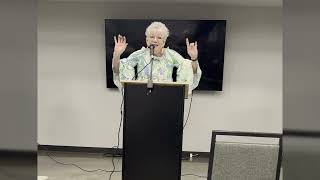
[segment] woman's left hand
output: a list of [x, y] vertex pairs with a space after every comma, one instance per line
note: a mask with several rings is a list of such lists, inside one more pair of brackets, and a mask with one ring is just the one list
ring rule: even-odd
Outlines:
[[196, 41], [193, 43], [189, 43], [188, 37], [187, 39], [186, 37], [187, 52], [191, 59], [191, 60], [195, 60], [199, 57], [198, 56], [197, 41]]

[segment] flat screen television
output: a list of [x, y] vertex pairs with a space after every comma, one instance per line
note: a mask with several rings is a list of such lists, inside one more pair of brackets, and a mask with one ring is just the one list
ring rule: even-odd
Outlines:
[[[159, 21], [165, 24], [168, 28], [170, 32], [169, 36], [167, 39], [165, 47], [169, 47], [188, 59], [190, 58], [187, 53], [185, 39], [188, 38], [190, 42], [198, 41], [198, 60], [202, 73], [201, 79], [199, 85], [196, 89], [197, 90], [222, 91], [223, 81], [224, 56], [225, 52], [226, 20], [180, 20], [144, 19], [105, 19], [105, 37], [106, 59], [106, 72], [107, 88], [116, 88], [113, 82], [112, 62], [112, 58], [114, 46], [114, 39], [113, 37], [119, 34], [126, 36], [128, 45], [125, 51], [120, 58], [128, 57], [131, 53], [144, 47], [146, 47], [145, 36], [145, 29], [154, 21]], [[175, 80], [175, 68], [173, 74], [173, 80]]]

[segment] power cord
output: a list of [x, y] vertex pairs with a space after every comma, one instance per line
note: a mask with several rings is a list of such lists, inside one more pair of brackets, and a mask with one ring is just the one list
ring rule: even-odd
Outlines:
[[63, 165], [67, 165], [76, 167], [83, 171], [87, 172], [92, 173], [99, 171], [102, 171], [107, 173], [116, 172], [123, 172], [118, 170], [116, 171], [110, 171], [103, 169], [88, 170], [83, 168], [76, 164], [72, 163], [65, 163], [57, 160], [51, 156], [48, 152], [49, 150], [45, 147], [42, 148], [46, 148], [44, 149], [48, 151], [46, 152], [45, 152], [48, 157], [57, 163]]
[[[120, 170], [115, 171], [114, 169], [111, 171], [110, 171], [103, 169], [88, 170], [81, 167], [73, 163], [64, 163], [60, 161], [59, 161], [54, 158], [47, 152], [46, 151], [46, 155], [55, 162], [62, 165], [67, 165], [76, 167], [83, 171], [87, 172], [92, 173], [99, 171], [105, 172], [108, 173], [112, 173], [112, 174], [116, 172], [123, 172]], [[202, 178], [206, 178], [206, 176], [202, 176], [194, 174], [184, 174], [180, 176], [194, 176]], [[114, 164], [113, 163], [113, 168], [115, 168]], [[45, 149], [48, 151], [49, 151], [46, 147]], [[110, 176], [111, 177], [110, 175], [109, 180], [110, 180]]]
[[113, 146], [112, 149], [113, 150], [112, 153], [112, 161], [113, 169], [109, 176], [109, 180], [111, 180], [111, 178], [113, 174], [115, 171], [115, 167], [114, 160], [115, 154], [114, 149], [115, 151], [114, 147], [115, 149], [116, 147], [116, 151], [119, 152], [120, 137], [120, 133], [123, 119], [123, 111], [124, 95], [124, 89], [122, 88], [121, 90], [122, 100], [120, 108], [120, 122], [118, 130], [117, 139], [117, 146]]
[[191, 97], [189, 105], [189, 108], [187, 116], [186, 121], [183, 127], [183, 131], [184, 129], [187, 124], [189, 117], [192, 103], [193, 93], [192, 91], [191, 93]]
[[195, 176], [201, 178], [207, 178], [207, 176], [203, 176], [194, 174], [184, 174], [180, 176]]

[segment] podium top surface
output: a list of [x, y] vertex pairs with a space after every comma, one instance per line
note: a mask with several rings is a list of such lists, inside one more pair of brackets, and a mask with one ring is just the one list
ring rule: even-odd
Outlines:
[[[185, 99], [189, 98], [188, 97], [188, 91], [189, 85], [188, 83], [174, 82], [166, 82], [156, 81], [158, 82], [153, 82], [153, 84], [161, 85], [166, 86], [179, 86], [183, 85], [185, 89]], [[146, 84], [147, 86], [147, 81], [130, 80], [129, 80], [124, 80], [126, 81], [120, 81], [120, 83], [125, 84], [125, 83], [134, 84]]]

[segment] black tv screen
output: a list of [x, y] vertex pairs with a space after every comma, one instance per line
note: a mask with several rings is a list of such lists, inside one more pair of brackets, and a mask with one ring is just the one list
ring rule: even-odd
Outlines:
[[[121, 58], [128, 57], [133, 52], [147, 46], [146, 45], [145, 30], [153, 21], [159, 21], [165, 24], [169, 28], [170, 33], [165, 46], [176, 51], [184, 57], [189, 59], [186, 48], [186, 37], [191, 42], [197, 41], [198, 45], [198, 60], [202, 73], [201, 79], [199, 85], [195, 90], [203, 90], [222, 91], [225, 44], [226, 28], [226, 20], [168, 20], [150, 19], [146, 20], [136, 19], [105, 19], [105, 34], [106, 56], [106, 64], [107, 88], [116, 88], [113, 82], [112, 63], [112, 58], [114, 46], [114, 39], [113, 37], [119, 34], [126, 36], [126, 38], [128, 45], [125, 51], [121, 56]], [[175, 81], [175, 71], [174, 69], [173, 78]]]

